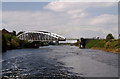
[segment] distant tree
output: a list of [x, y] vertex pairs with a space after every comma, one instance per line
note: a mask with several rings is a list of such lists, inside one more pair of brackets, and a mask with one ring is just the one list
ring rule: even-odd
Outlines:
[[16, 35], [16, 31], [13, 31], [12, 34], [15, 35]]
[[111, 33], [107, 35], [106, 38], [108, 40], [114, 39], [113, 35]]
[[2, 51], [6, 51], [7, 49], [7, 41], [4, 35], [2, 33]]
[[119, 37], [120, 39], [120, 35], [119, 33]]

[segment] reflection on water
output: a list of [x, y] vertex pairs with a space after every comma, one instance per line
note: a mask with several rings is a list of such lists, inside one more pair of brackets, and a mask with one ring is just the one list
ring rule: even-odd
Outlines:
[[3, 57], [2, 64], [3, 68], [2, 70], [3, 78], [9, 79], [10, 78], [26, 79], [35, 78], [48, 78], [52, 77], [59, 78], [63, 77], [64, 78], [74, 78], [76, 79], [82, 77], [116, 77], [118, 76], [117, 69], [118, 71], [117, 65], [118, 67], [117, 59], [118, 61], [117, 54], [100, 51], [96, 50], [86, 49], [80, 49], [76, 47], [72, 46], [48, 46], [46, 47], [41, 47], [38, 49], [21, 49], [11, 50], [4, 53], [3, 52]]

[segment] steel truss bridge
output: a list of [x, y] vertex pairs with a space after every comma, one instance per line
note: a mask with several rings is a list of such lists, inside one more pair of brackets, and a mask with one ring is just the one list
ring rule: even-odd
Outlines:
[[23, 33], [17, 36], [20, 40], [26, 40], [32, 42], [46, 42], [59, 41], [65, 41], [66, 39], [66, 38], [60, 35], [54, 33], [43, 31], [26, 31], [28, 32], [23, 32]]

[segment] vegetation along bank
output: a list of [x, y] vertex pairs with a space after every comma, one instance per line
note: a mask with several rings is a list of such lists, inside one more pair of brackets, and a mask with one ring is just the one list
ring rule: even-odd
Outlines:
[[[120, 53], [120, 39], [113, 39], [115, 38], [111, 35], [113, 34], [108, 34], [106, 37], [106, 39], [94, 39], [89, 42], [85, 45], [85, 48], [94, 49], [101, 50], [109, 52]], [[79, 42], [75, 43], [76, 46], [80, 45], [77, 43]]]

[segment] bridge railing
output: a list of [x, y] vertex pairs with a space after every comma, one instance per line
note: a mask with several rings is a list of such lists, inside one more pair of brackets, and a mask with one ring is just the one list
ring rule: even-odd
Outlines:
[[54, 33], [46, 32], [38, 32], [28, 31], [30, 32], [25, 32], [17, 36], [20, 40], [24, 40], [33, 41], [64, 41], [67, 39], [65, 37], [58, 35]]

